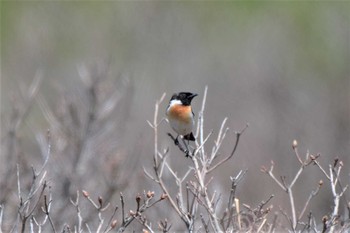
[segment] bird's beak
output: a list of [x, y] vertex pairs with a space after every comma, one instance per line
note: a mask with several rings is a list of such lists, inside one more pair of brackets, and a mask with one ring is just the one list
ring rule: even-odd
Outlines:
[[192, 99], [196, 96], [199, 95], [194, 93], [189, 97]]

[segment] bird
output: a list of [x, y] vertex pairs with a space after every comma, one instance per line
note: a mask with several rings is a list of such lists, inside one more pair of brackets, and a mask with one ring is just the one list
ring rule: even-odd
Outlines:
[[198, 95], [190, 92], [180, 92], [172, 95], [168, 106], [166, 112], [167, 118], [173, 130], [178, 134], [174, 142], [177, 144], [179, 135], [182, 135], [185, 140], [191, 141], [195, 141], [195, 138], [192, 132], [194, 125], [194, 114], [192, 110], [191, 103], [192, 99]]

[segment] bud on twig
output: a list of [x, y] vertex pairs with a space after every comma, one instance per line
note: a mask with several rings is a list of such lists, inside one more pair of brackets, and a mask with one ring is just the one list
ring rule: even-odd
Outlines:
[[339, 161], [339, 158], [335, 158], [334, 161], [333, 167], [335, 168], [337, 165]]
[[322, 222], [325, 223], [328, 221], [328, 216], [326, 215], [325, 214], [322, 218]]
[[293, 140], [292, 145], [292, 146], [293, 149], [297, 148], [298, 144], [297, 140]]
[[148, 191], [146, 195], [148, 199], [149, 198], [155, 197], [154, 196], [154, 192], [152, 191], [153, 192], [149, 191]]
[[164, 193], [162, 194], [160, 199], [163, 200], [167, 198], [168, 196], [168, 195]]
[[87, 191], [83, 190], [82, 191], [83, 195], [86, 199], [87, 198], [89, 197], [89, 193]]
[[139, 193], [136, 197], [136, 201], [138, 204], [141, 200], [141, 197]]
[[320, 180], [319, 182], [319, 186], [322, 186], [324, 182], [322, 181], [324, 180]]
[[115, 228], [117, 224], [117, 220], [113, 220], [111, 224], [111, 228], [114, 229]]
[[136, 197], [137, 207], [136, 211], [138, 214], [140, 207], [140, 205], [141, 197], [139, 193]]
[[103, 204], [103, 200], [101, 196], [99, 196], [98, 199], [98, 201], [100, 205], [101, 208]]

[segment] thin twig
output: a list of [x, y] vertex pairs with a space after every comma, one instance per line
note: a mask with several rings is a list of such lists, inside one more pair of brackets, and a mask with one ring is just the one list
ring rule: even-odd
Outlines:
[[[230, 177], [231, 181], [230, 198], [229, 196], [228, 202], [227, 209], [229, 213], [227, 225], [226, 225], [225, 229], [226, 231], [229, 227], [233, 218], [234, 211], [233, 204], [234, 199], [235, 201], [236, 195], [236, 190], [237, 186], [246, 174], [247, 170], [243, 171], [242, 170], [234, 177]], [[223, 220], [225, 216], [223, 216], [222, 220], [223, 222]]]
[[120, 198], [122, 209], [122, 224], [125, 225], [125, 205], [123, 195], [124, 194], [120, 193]]
[[209, 233], [210, 232], [209, 229], [208, 223], [206, 223], [204, 218], [202, 214], [200, 214], [200, 218], [203, 226], [206, 233]]
[[207, 173], [209, 173], [216, 169], [217, 167], [221, 165], [227, 161], [232, 158], [237, 148], [239, 141], [240, 137], [248, 127], [249, 125], [250, 124], [246, 124], [246, 125], [241, 131], [237, 132], [236, 133], [236, 139], [233, 150], [232, 151], [230, 155], [220, 161], [216, 164], [211, 167], [207, 170]]
[[304, 205], [304, 206], [298, 217], [298, 221], [300, 221], [306, 210], [312, 198], [316, 196], [318, 193], [323, 182], [322, 181], [322, 184], [320, 180], [319, 184], [315, 190], [312, 190], [305, 204]]
[[[197, 128], [197, 132], [196, 137], [199, 133], [199, 138], [200, 144], [204, 144], [204, 132], [203, 128], [204, 122], [204, 111], [206, 103], [207, 92], [208, 90], [208, 86], [205, 86], [204, 93], [203, 92], [203, 97], [201, 109], [199, 112]], [[201, 150], [201, 156], [202, 156], [201, 160], [205, 161], [204, 157], [205, 153], [204, 151], [204, 147], [202, 147]], [[198, 145], [197, 146], [198, 148]]]
[[0, 208], [0, 233], [3, 233], [2, 229], [3, 217], [4, 207], [1, 203]]
[[82, 224], [83, 218], [82, 218], [80, 209], [79, 204], [79, 191], [77, 191], [77, 194], [76, 199], [74, 202], [72, 199], [70, 200], [73, 205], [76, 209], [78, 218], [78, 229], [75, 230], [78, 232], [82, 232]]
[[47, 197], [48, 196], [44, 195], [44, 212], [48, 218], [49, 222], [53, 232], [56, 232], [53, 221], [50, 214], [50, 209], [52, 201], [51, 198], [51, 192], [50, 195], [49, 201], [47, 201]]
[[287, 192], [287, 189], [284, 184], [283, 184], [277, 179], [273, 173], [274, 163], [275, 162], [271, 161], [271, 165], [269, 170], [268, 170], [264, 167], [261, 168], [261, 171], [269, 175], [276, 183], [280, 188], [286, 192]]

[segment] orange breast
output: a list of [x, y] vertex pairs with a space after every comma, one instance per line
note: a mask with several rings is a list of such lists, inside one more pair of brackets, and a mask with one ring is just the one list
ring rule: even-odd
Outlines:
[[180, 120], [187, 123], [190, 123], [192, 118], [192, 113], [191, 106], [175, 105], [171, 107], [168, 112], [168, 117], [174, 118], [178, 120]]

